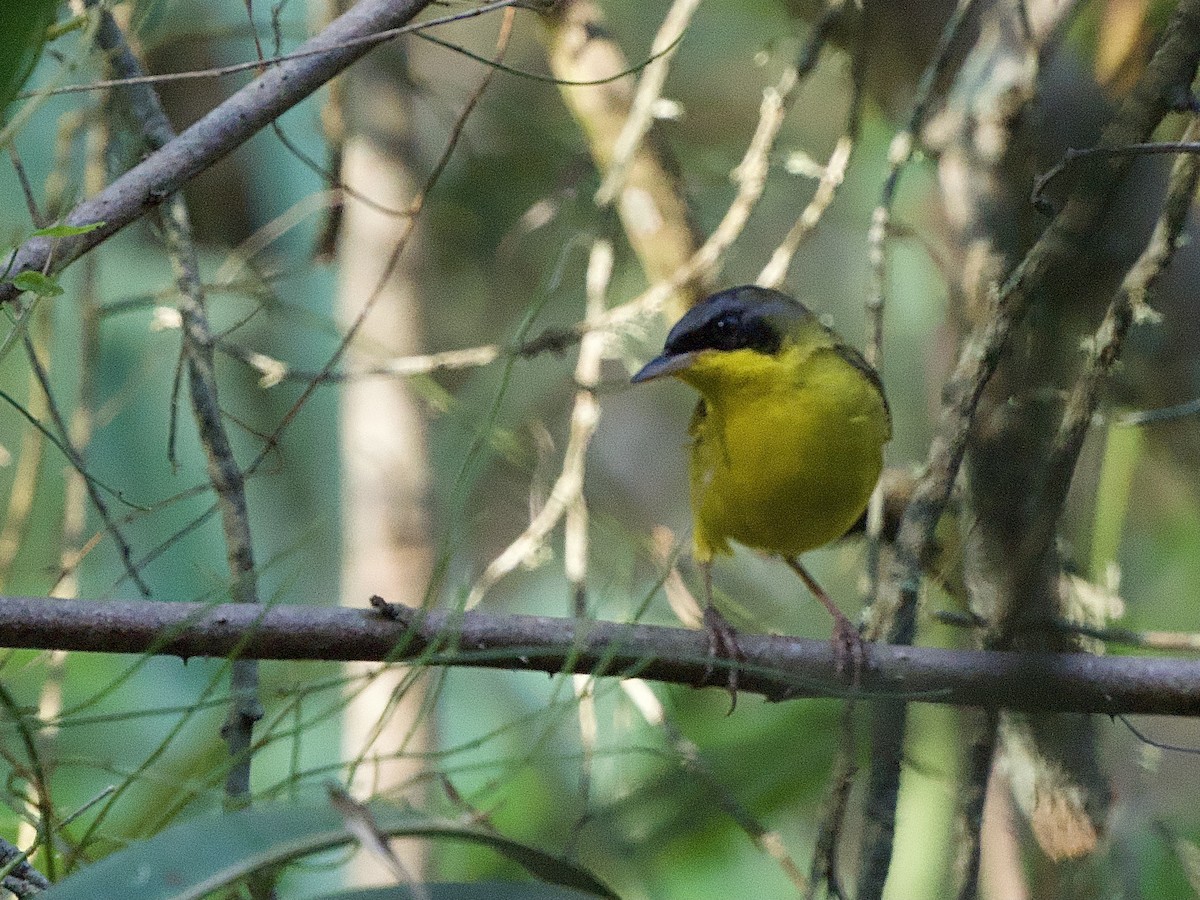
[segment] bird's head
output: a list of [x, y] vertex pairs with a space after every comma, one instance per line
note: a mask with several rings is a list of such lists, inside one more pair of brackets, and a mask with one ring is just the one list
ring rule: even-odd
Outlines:
[[663, 351], [631, 378], [635, 384], [672, 374], [699, 387], [708, 379], [755, 368], [755, 363], [775, 358], [785, 349], [805, 340], [829, 340], [828, 332], [805, 305], [782, 293], [771, 289], [751, 285], [732, 288], [714, 294], [692, 307], [675, 325], [668, 334]]

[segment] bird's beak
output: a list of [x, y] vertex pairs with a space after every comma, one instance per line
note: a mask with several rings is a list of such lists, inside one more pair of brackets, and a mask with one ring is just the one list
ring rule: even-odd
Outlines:
[[689, 368], [696, 360], [702, 351], [689, 351], [676, 354], [663, 353], [649, 362], [631, 378], [631, 383], [638, 384], [665, 376], [677, 374]]

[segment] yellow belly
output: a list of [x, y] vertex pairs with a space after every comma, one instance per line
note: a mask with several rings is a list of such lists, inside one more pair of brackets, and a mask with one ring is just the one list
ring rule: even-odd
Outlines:
[[819, 547], [843, 535], [864, 511], [882, 468], [882, 447], [891, 434], [880, 395], [845, 362], [831, 354], [829, 360], [808, 361], [801, 380], [749, 378], [705, 387], [702, 405], [693, 421], [690, 475], [696, 556], [702, 562], [731, 551], [730, 540], [770, 553], [792, 556]]

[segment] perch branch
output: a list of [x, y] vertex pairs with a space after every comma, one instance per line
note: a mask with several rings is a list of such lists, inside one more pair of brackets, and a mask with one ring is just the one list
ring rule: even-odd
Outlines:
[[[703, 630], [561, 618], [419, 610], [379, 603], [383, 612], [314, 605], [262, 606], [179, 602], [50, 600], [44, 598], [0, 597], [0, 647], [223, 658], [233, 654], [256, 659], [406, 661], [429, 665], [636, 677], [690, 686], [726, 687], [727, 675], [720, 660], [713, 664]], [[1045, 711], [1200, 716], [1200, 661], [1182, 658], [955, 650], [877, 644], [872, 647], [869, 667], [862, 672], [861, 693], [931, 703]], [[847, 696], [847, 683], [837, 676], [829, 641], [793, 637], [743, 634], [738, 638], [746, 660], [739, 664], [739, 690], [775, 700]]]

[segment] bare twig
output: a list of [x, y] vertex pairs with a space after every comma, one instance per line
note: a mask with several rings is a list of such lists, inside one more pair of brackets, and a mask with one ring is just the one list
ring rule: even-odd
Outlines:
[[[845, 131], [836, 143], [826, 164], [819, 168], [817, 189], [756, 280], [759, 285], [778, 289], [783, 286], [792, 260], [799, 248], [815, 231], [821, 219], [832, 203], [844, 179], [858, 135], [865, 87], [864, 78], [869, 50], [861, 39], [852, 68], [852, 90]], [[815, 68], [830, 31], [844, 14], [845, 0], [828, 0], [824, 12], [811, 27], [806, 45], [800, 54], [796, 66], [796, 79], [803, 79]], [[860, 16], [859, 37], [864, 37], [867, 15], [865, 9]]]
[[[651, 285], [667, 280], [694, 254], [701, 239], [690, 214], [676, 165], [661, 141], [645, 140], [646, 129], [652, 126], [634, 106], [632, 79], [614, 77], [630, 70], [622, 50], [605, 27], [600, 4], [591, 0], [565, 0], [550, 7], [543, 17], [547, 24], [548, 61], [564, 101], [581, 128], [598, 169], [605, 174], [614, 163], [626, 167], [620, 188], [610, 184], [623, 228]], [[651, 95], [657, 93], [653, 83], [665, 75], [665, 60], [686, 29], [686, 7], [678, 6], [664, 23], [660, 40], [667, 43], [644, 80], [643, 99], [649, 109]], [[704, 272], [694, 272], [672, 283], [660, 305], [668, 305], [671, 316], [677, 316], [705, 293]], [[582, 87], [579, 82], [602, 82], [602, 86]]]
[[919, 132], [931, 105], [934, 88], [947, 69], [976, 0], [961, 0], [941, 32], [938, 45], [918, 84], [906, 124], [892, 139], [888, 153], [888, 172], [868, 231], [869, 259], [871, 266], [871, 292], [867, 300], [868, 332], [865, 356], [878, 369], [882, 360], [883, 322], [887, 291], [887, 259], [886, 242], [891, 222], [892, 209], [904, 169], [911, 160]]
[[32, 340], [25, 333], [24, 341], [31, 370], [45, 399], [46, 409], [60, 436], [56, 443], [66, 456], [74, 471], [83, 481], [92, 504], [103, 521], [105, 528], [115, 544], [127, 574], [144, 597], [150, 597], [151, 591], [134, 562], [132, 548], [126, 540], [101, 493], [100, 486], [87, 472], [84, 462], [77, 449], [72, 443], [67, 423], [54, 399], [48, 374], [42, 364]]
[[973, 900], [977, 897], [982, 843], [983, 813], [997, 740], [998, 716], [995, 709], [983, 710], [981, 721], [975, 724], [967, 766], [967, 772], [963, 782], [966, 794], [959, 802], [956, 871], [958, 879], [958, 900]]
[[180, 72], [138, 75], [45, 89], [18, 95], [18, 99], [37, 99], [67, 94], [91, 92], [113, 88], [160, 84], [168, 82], [205, 79], [252, 71], [259, 74], [272, 67], [342, 50], [358, 50], [359, 57], [375, 47], [403, 35], [417, 33], [435, 26], [457, 22], [516, 5], [516, 0], [494, 0], [471, 9], [410, 25], [381, 28], [364, 33], [351, 35], [339, 41], [317, 45], [310, 42], [292, 52], [268, 58], [261, 55], [254, 61]]
[[729, 248], [741, 233], [764, 189], [769, 168], [769, 155], [792, 100], [797, 83], [795, 69], [787, 69], [776, 85], [764, 89], [758, 124], [740, 163], [730, 175], [739, 189], [721, 221], [700, 248], [665, 280], [657, 283], [638, 297], [610, 310], [602, 319], [599, 327], [614, 335], [633, 329], [662, 311], [674, 291], [682, 285], [698, 280], [711, 280], [718, 273]]

